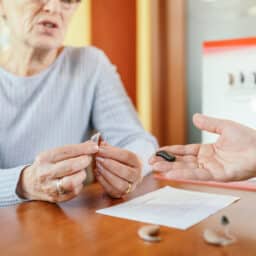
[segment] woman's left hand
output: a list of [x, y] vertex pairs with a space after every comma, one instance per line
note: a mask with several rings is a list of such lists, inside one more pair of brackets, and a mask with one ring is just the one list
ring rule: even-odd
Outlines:
[[107, 143], [103, 142], [100, 147], [99, 152], [96, 158], [96, 169], [95, 171], [97, 179], [102, 186], [111, 197], [115, 198], [119, 198], [123, 196], [128, 193], [132, 192], [141, 181], [142, 179], [142, 163], [138, 156], [130, 151], [108, 145]]

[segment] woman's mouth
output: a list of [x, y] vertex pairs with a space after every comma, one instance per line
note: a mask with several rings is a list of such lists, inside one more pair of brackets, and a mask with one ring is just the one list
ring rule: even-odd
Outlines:
[[42, 20], [44, 21], [40, 21], [38, 24], [40, 27], [40, 31], [47, 34], [51, 34], [55, 32], [59, 29], [59, 27], [58, 23], [48, 20]]

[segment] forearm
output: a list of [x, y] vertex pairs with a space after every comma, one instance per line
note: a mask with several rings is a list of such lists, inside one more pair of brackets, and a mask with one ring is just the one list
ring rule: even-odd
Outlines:
[[26, 166], [26, 165], [22, 166], [19, 166], [14, 168], [4, 169], [0, 169], [0, 207], [8, 206], [26, 201], [20, 197], [19, 196], [16, 191], [17, 190], [17, 186], [19, 182], [22, 171]]

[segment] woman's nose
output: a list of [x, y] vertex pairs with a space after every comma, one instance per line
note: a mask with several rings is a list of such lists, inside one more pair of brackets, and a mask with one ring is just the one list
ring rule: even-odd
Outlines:
[[51, 13], [59, 13], [61, 10], [61, 4], [62, 4], [60, 0], [45, 0], [44, 3], [44, 10]]

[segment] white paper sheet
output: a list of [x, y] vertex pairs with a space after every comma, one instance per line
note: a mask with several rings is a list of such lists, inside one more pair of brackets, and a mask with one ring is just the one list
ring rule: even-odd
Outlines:
[[99, 210], [96, 212], [101, 214], [133, 220], [143, 222], [165, 226], [184, 230], [196, 224], [211, 215], [238, 200], [238, 197], [190, 191], [175, 188], [168, 186], [160, 189], [116, 206], [111, 207]]

